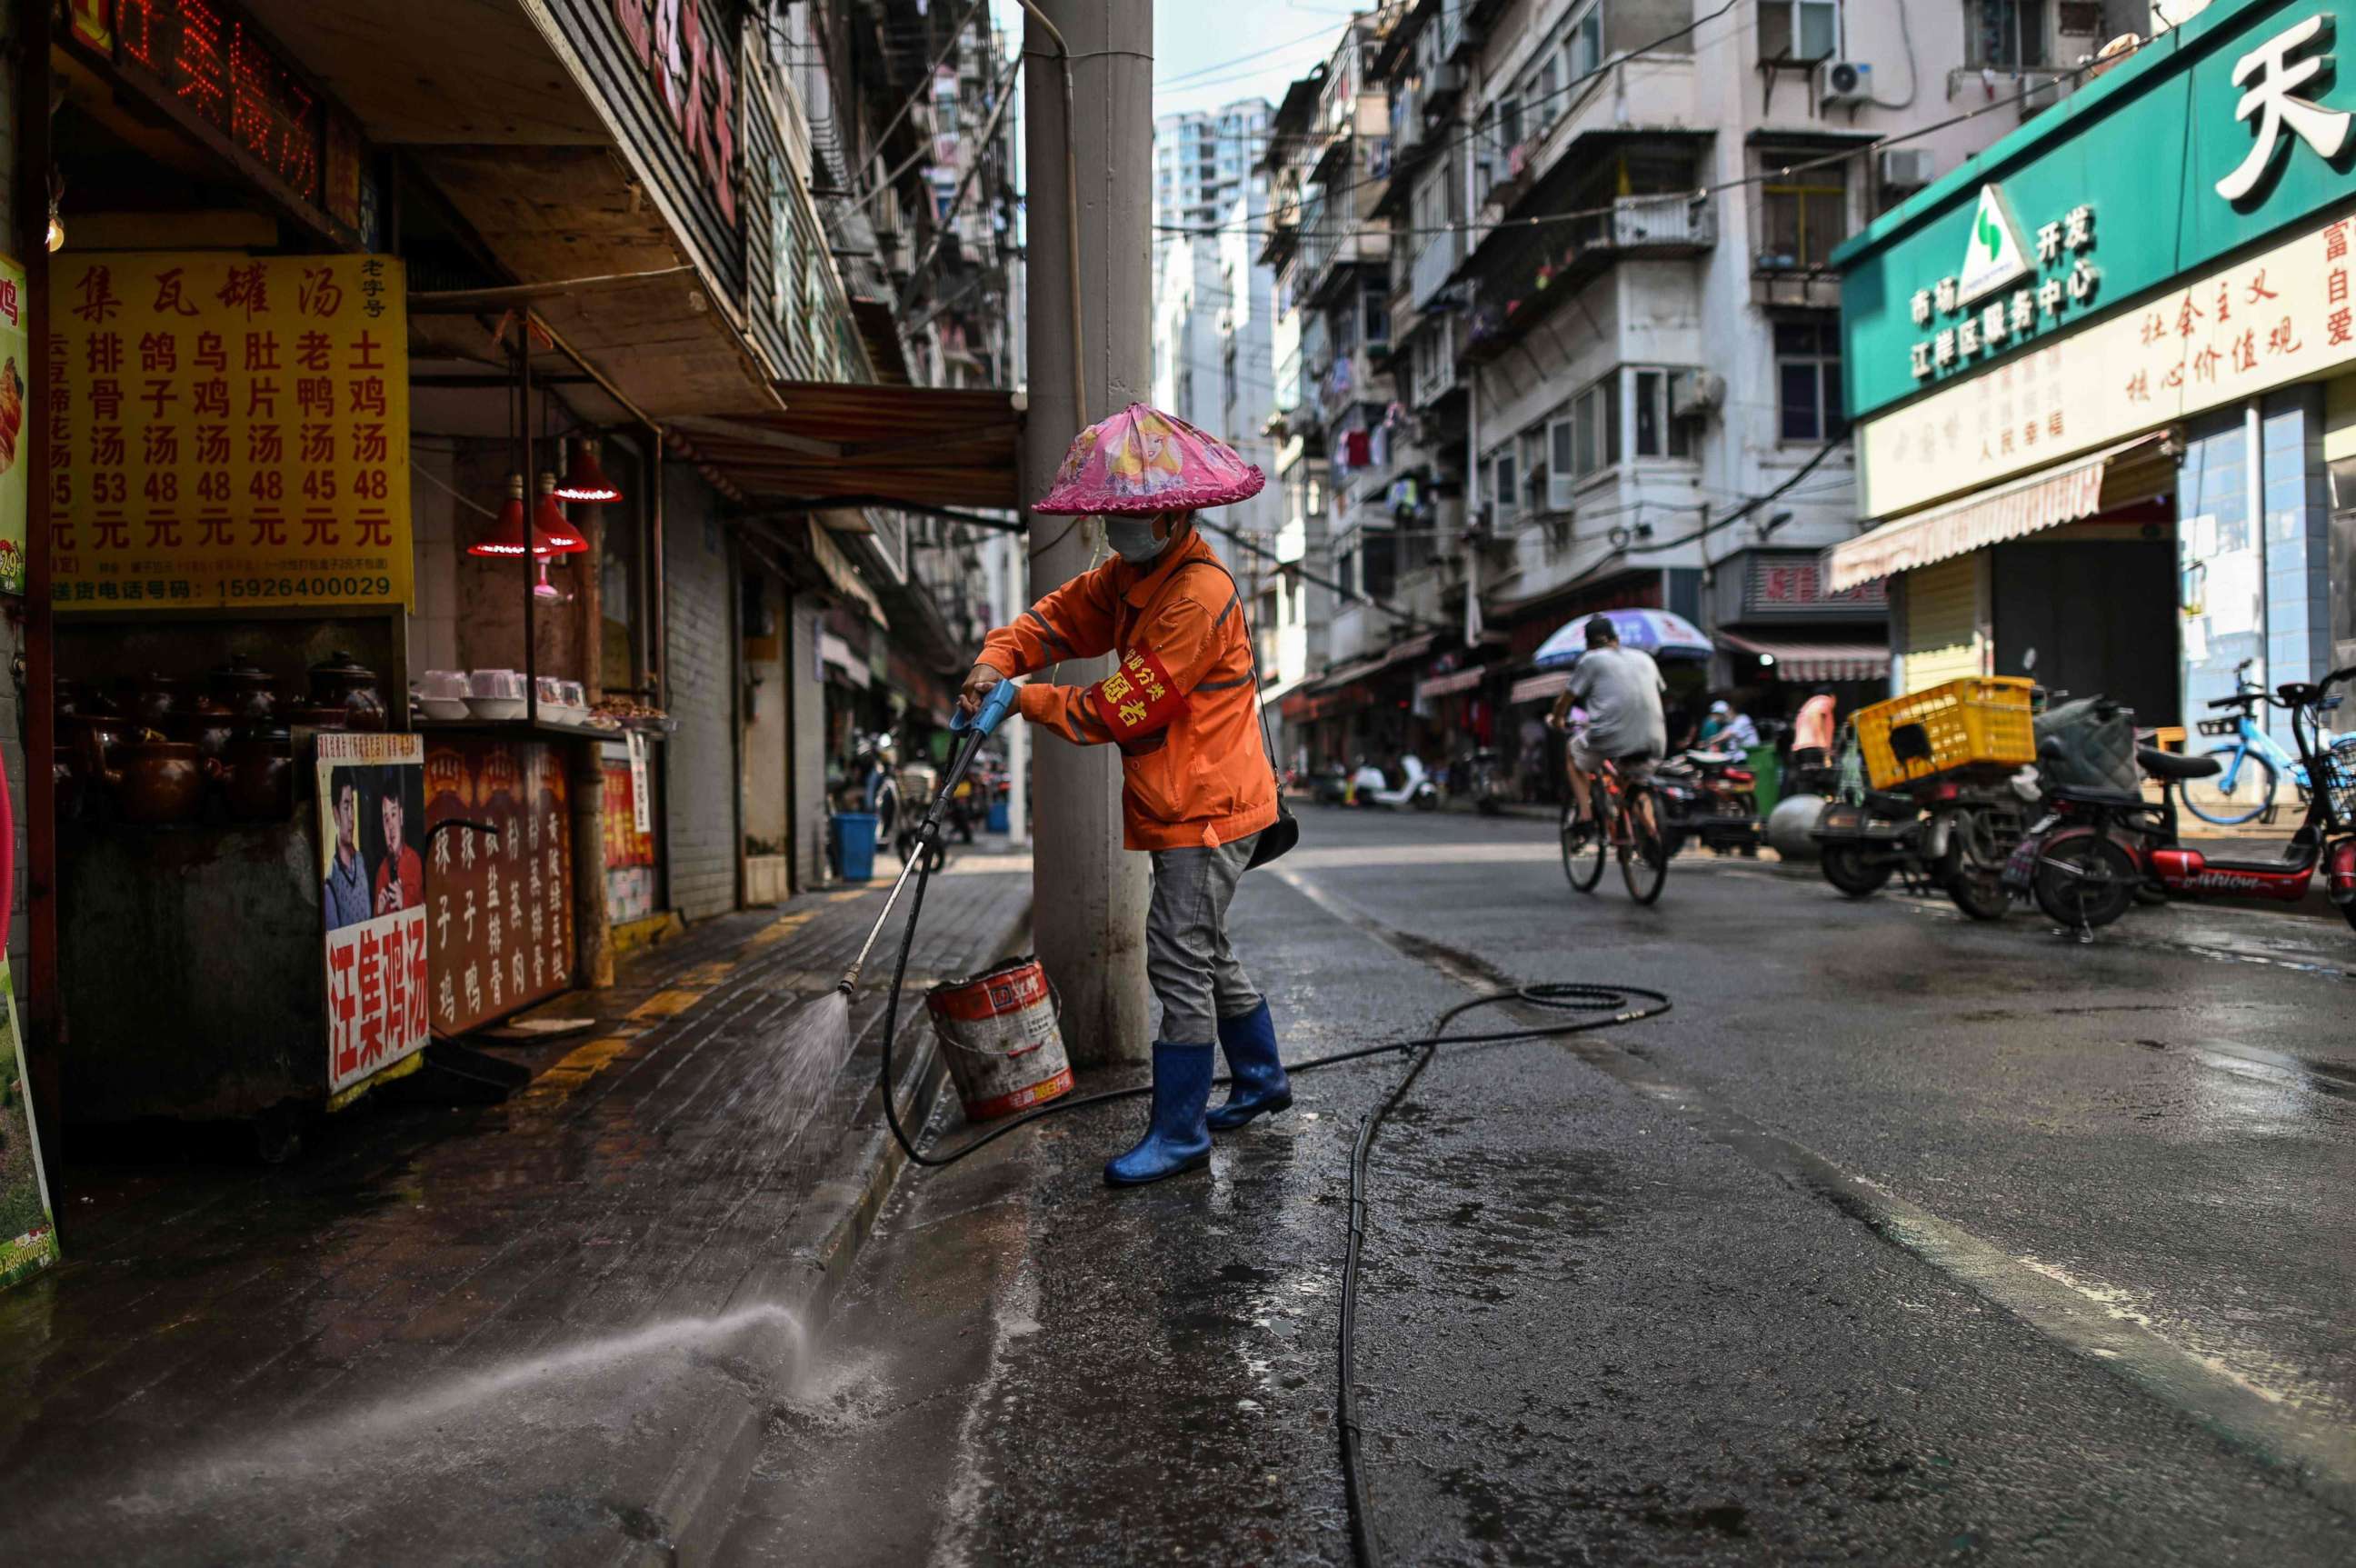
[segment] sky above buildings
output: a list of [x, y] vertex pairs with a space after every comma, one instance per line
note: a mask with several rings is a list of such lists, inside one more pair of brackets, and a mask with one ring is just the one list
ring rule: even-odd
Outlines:
[[[1237, 100], [1258, 97], [1280, 101], [1287, 84], [1329, 53], [1354, 8], [1333, 0], [1157, 0], [1155, 6], [1155, 113], [1212, 109]], [[1019, 36], [1022, 11], [1014, 0], [992, 0], [1001, 27]]]

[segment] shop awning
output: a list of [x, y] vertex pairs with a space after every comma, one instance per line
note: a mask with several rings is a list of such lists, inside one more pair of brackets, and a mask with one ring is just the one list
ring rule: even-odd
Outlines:
[[1889, 674], [1890, 656], [1886, 643], [1858, 643], [1811, 641], [1740, 635], [1721, 630], [1717, 640], [1725, 647], [1772, 660], [1772, 672], [1778, 680], [1803, 682], [1883, 681]]
[[1365, 679], [1390, 667], [1427, 656], [1437, 641], [1438, 633], [1427, 633], [1394, 645], [1383, 652], [1334, 669], [1315, 682], [1311, 689], [1316, 691], [1331, 691]]
[[827, 529], [813, 520], [808, 523], [807, 540], [812, 557], [836, 592], [847, 601], [861, 607], [877, 627], [888, 627], [888, 619], [875, 593], [859, 575], [844, 552], [834, 543]]
[[1451, 695], [1476, 688], [1488, 672], [1487, 668], [1476, 666], [1419, 682], [1415, 694], [1419, 701]]
[[2074, 461], [1953, 502], [1887, 522], [1826, 553], [1827, 590], [1840, 591], [2091, 516], [2099, 511], [2141, 500], [2173, 488], [2176, 446], [2169, 432], [2158, 432], [2119, 444]]
[[1535, 675], [1517, 681], [1509, 691], [1508, 706], [1538, 702], [1551, 702], [1569, 687], [1571, 672], [1568, 671], [1558, 671]]
[[854, 651], [846, 641], [832, 632], [820, 631], [821, 661], [856, 689], [865, 689], [873, 679], [867, 661]]
[[787, 405], [782, 412], [678, 418], [671, 426], [701, 460], [710, 464], [755, 504], [799, 510], [866, 506], [901, 506], [1012, 511], [1023, 506], [1018, 470], [1025, 400], [1020, 392], [863, 383], [786, 382], [776, 387]]

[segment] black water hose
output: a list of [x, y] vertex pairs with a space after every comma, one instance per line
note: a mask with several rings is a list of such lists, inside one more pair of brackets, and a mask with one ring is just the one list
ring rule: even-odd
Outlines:
[[[1354, 1555], [1366, 1568], [1384, 1562], [1364, 1473], [1354, 1376], [1357, 1305], [1365, 1228], [1367, 1175], [1370, 1151], [1382, 1122], [1398, 1107], [1442, 1045], [1505, 1044], [1560, 1037], [1658, 1017], [1674, 1005], [1665, 994], [1646, 987], [1576, 983], [1547, 983], [1478, 995], [1445, 1010], [1434, 1022], [1432, 1034], [1285, 1063], [1289, 1074], [1393, 1055], [1415, 1054], [1415, 1060], [1377, 1106], [1363, 1119], [1352, 1152], [1347, 1243], [1339, 1310], [1337, 1422]], [[938, 832], [937, 808], [920, 832], [914, 897], [894, 963], [884, 1022], [878, 1086], [889, 1128], [908, 1160], [929, 1170], [948, 1167], [1002, 1137], [1050, 1116], [1151, 1094], [1151, 1084], [1056, 1099], [937, 1156], [919, 1150], [899, 1120], [893, 1081], [893, 1047], [904, 983], [932, 868], [929, 838]], [[1457, 1018], [1483, 1007], [1513, 1004], [1590, 1015], [1571, 1021], [1465, 1035], [1444, 1032]]]

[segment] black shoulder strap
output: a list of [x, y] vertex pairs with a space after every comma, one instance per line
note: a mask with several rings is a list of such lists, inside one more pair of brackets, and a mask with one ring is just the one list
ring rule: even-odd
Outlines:
[[1250, 668], [1252, 691], [1258, 723], [1262, 736], [1264, 757], [1269, 765], [1281, 801], [1281, 777], [1275, 762], [1265, 706], [1261, 699], [1261, 683], [1258, 670], [1256, 643], [1248, 623], [1248, 614], [1242, 605], [1239, 585], [1224, 562], [1214, 556], [1201, 556], [1181, 563], [1173, 571], [1164, 586], [1190, 565], [1208, 565], [1219, 571], [1230, 583], [1234, 611], [1237, 615]]

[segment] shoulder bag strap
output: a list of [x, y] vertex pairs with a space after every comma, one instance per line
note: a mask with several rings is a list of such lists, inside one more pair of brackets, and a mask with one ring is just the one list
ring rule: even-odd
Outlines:
[[1173, 571], [1170, 581], [1189, 566], [1200, 564], [1212, 566], [1226, 577], [1230, 584], [1234, 609], [1240, 623], [1249, 665], [1256, 715], [1262, 737], [1264, 758], [1269, 764], [1281, 803], [1281, 777], [1275, 762], [1265, 704], [1261, 698], [1261, 684], [1257, 664], [1256, 642], [1251, 634], [1248, 614], [1242, 604], [1239, 586], [1226, 564], [1215, 557], [1201, 557], [1182, 564]]

